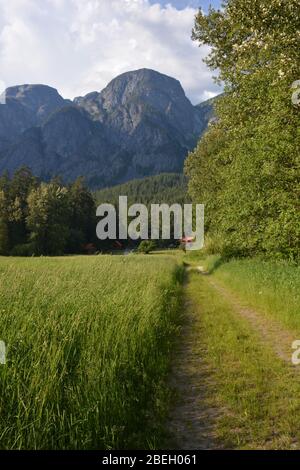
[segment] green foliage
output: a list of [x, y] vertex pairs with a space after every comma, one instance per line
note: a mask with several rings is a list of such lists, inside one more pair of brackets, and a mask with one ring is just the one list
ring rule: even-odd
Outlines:
[[224, 11], [211, 10], [207, 16], [200, 12], [196, 18], [193, 36], [199, 43], [209, 45], [212, 49], [207, 61], [212, 68], [220, 71], [219, 78], [225, 82], [226, 94], [216, 102], [217, 121], [210, 128], [194, 152], [189, 155], [186, 165], [186, 171], [190, 178], [189, 191], [194, 200], [206, 204], [206, 227], [213, 247], [213, 239], [223, 254], [240, 256], [261, 254], [292, 259], [299, 259], [300, 222], [299, 217], [299, 158], [300, 152], [299, 109], [292, 104], [292, 83], [299, 79], [300, 61], [298, 46], [300, 6], [298, 0], [283, 2], [279, 0], [227, 0]]
[[36, 248], [34, 244], [32, 243], [25, 243], [23, 244], [15, 245], [10, 251], [10, 255], [16, 257], [23, 257], [34, 256], [36, 251]]
[[30, 239], [35, 249], [35, 253], [39, 255], [43, 254], [50, 255], [60, 255], [64, 253], [69, 234], [66, 222], [69, 217], [69, 209], [68, 190], [53, 183], [48, 184], [42, 183], [39, 187], [31, 192], [28, 198], [28, 211], [27, 224], [30, 231]]
[[69, 240], [67, 246], [67, 252], [72, 253], [78, 253], [82, 252], [82, 246], [90, 241], [93, 241], [95, 237], [96, 217], [96, 211], [95, 202], [92, 194], [85, 186], [82, 178], [78, 178], [73, 184], [69, 186], [69, 196], [68, 194], [70, 215], [69, 228]]
[[28, 210], [27, 199], [30, 192], [38, 186], [38, 181], [27, 167], [22, 167], [15, 172], [10, 182], [6, 181], [7, 189], [7, 193], [9, 220], [9, 238], [11, 247], [22, 243], [28, 236], [28, 230], [26, 224], [26, 219], [28, 215]]
[[96, 221], [95, 217], [96, 209], [93, 197], [80, 178], [66, 188], [58, 177], [47, 183], [41, 183], [33, 176], [28, 168], [23, 167], [16, 172], [11, 179], [5, 173], [0, 179], [0, 254], [5, 255], [9, 253], [15, 256], [46, 255], [60, 255], [64, 253], [82, 253], [85, 245], [94, 242]]
[[150, 240], [143, 240], [140, 244], [138, 248], [138, 251], [139, 253], [148, 254], [152, 251], [156, 249], [157, 245], [154, 241]]
[[8, 221], [7, 202], [5, 194], [3, 190], [0, 190], [0, 255], [4, 255], [8, 254], [9, 248], [9, 240], [8, 225]]
[[0, 219], [0, 255], [7, 255], [9, 250], [9, 243], [8, 232], [8, 228], [6, 220], [2, 217]]
[[[182, 205], [191, 201], [187, 193], [187, 178], [181, 174], [170, 174], [166, 173], [142, 179], [133, 180], [127, 183], [97, 191], [94, 194], [97, 205], [104, 203], [109, 203], [113, 205], [117, 208], [119, 205], [119, 196], [128, 196], [128, 207], [136, 203], [140, 203], [146, 205], [148, 209], [149, 221], [149, 227], [151, 227], [151, 204], [166, 204], [170, 205], [177, 203]], [[171, 237], [174, 245], [174, 221], [171, 216]], [[166, 247], [170, 245], [170, 240], [160, 240], [160, 247]]]
[[177, 203], [181, 204], [189, 202], [189, 198], [187, 195], [187, 179], [181, 174], [169, 174], [167, 173], [142, 179], [134, 180], [124, 184], [100, 190], [94, 193], [97, 204], [106, 203], [110, 203], [116, 206], [119, 204], [119, 196], [123, 195], [128, 197], [128, 204], [131, 205], [137, 202], [148, 206], [152, 203], [163, 203], [170, 204]]

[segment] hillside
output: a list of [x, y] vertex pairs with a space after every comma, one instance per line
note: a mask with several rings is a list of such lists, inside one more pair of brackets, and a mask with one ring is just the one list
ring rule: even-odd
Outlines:
[[118, 206], [119, 196], [123, 195], [128, 197], [128, 203], [131, 204], [138, 202], [147, 205], [154, 203], [163, 203], [170, 204], [177, 203], [181, 204], [189, 202], [189, 199], [187, 193], [187, 179], [181, 174], [169, 174], [167, 173], [142, 179], [138, 179], [119, 185], [113, 187], [95, 191], [94, 195], [97, 204], [108, 203]]

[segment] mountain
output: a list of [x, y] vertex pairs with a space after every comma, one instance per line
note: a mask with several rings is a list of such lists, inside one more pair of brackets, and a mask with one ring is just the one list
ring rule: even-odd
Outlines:
[[66, 181], [74, 180], [77, 176], [84, 175], [90, 187], [106, 187], [134, 179], [166, 172], [181, 172], [187, 152], [194, 148], [200, 136], [206, 128], [210, 117], [211, 104], [193, 106], [187, 98], [178, 80], [146, 68], [123, 74], [111, 81], [105, 89], [100, 92], [94, 92], [73, 101], [63, 99], [55, 89], [44, 85], [25, 85], [8, 88], [0, 101], [0, 133], [0, 172], [7, 170], [11, 173], [22, 165], [28, 165], [36, 175], [46, 179], [59, 174]]
[[6, 90], [5, 96], [8, 103], [16, 102], [26, 108], [32, 115], [37, 124], [42, 123], [45, 118], [53, 112], [65, 106], [66, 102], [72, 103], [71, 102], [62, 98], [55, 89], [44, 85], [25, 85], [19, 86], [11, 87]]
[[[42, 85], [23, 85], [8, 88], [0, 98], [0, 157], [5, 157], [6, 151], [10, 152], [13, 148], [20, 141], [20, 137], [24, 135], [24, 143], [28, 141], [28, 137], [27, 130], [41, 125], [48, 115], [66, 105], [67, 101], [62, 98], [55, 89]], [[14, 168], [14, 161], [9, 163]], [[1, 169], [4, 163], [1, 160]]]
[[205, 123], [213, 119], [214, 117], [214, 103], [223, 95], [218, 95], [217, 97], [209, 99], [203, 102], [196, 105], [196, 108], [201, 116], [202, 116], [203, 122]]

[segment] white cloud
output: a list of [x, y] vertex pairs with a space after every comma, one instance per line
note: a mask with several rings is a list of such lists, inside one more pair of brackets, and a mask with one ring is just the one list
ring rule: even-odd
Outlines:
[[0, 4], [0, 79], [10, 85], [26, 83], [44, 83], [57, 88], [64, 97], [72, 98], [95, 90], [101, 90], [115, 76], [126, 71], [145, 67], [154, 69], [172, 76], [180, 80], [189, 98], [194, 102], [198, 102], [217, 93], [218, 88], [213, 83], [210, 72], [201, 60], [209, 52], [206, 47], [198, 48], [190, 39], [196, 9], [189, 8], [179, 10], [169, 5], [164, 8], [157, 4], [150, 5], [148, 0], [42, 0], [11, 0]]
[[204, 90], [203, 94], [202, 95], [203, 100], [206, 100], [214, 98], [219, 92]]
[[6, 85], [4, 81], [2, 80], [0, 80], [0, 95], [4, 90], [5, 92]]

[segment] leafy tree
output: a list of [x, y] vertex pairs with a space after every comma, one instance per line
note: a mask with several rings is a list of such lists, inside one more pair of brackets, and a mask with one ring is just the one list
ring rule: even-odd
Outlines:
[[70, 214], [68, 192], [67, 188], [61, 187], [55, 183], [47, 184], [43, 183], [37, 188], [32, 190], [28, 198], [28, 207], [27, 226], [30, 231], [30, 240], [34, 247], [36, 254], [55, 255], [62, 255], [65, 251], [69, 235], [69, 230], [68, 223]]
[[92, 194], [84, 185], [80, 178], [68, 187], [64, 187], [61, 179], [57, 176], [48, 183], [42, 183], [35, 177], [28, 168], [22, 167], [10, 178], [7, 172], [0, 176], [0, 254], [10, 254], [14, 256], [29, 256], [33, 254], [42, 255], [57, 255], [65, 253], [77, 253], [82, 252], [83, 246], [94, 241], [96, 224], [95, 215], [96, 211], [95, 204]]
[[219, 79], [225, 83], [226, 94], [216, 104], [218, 119], [209, 129], [195, 151], [190, 154], [186, 164], [186, 172], [190, 176], [189, 191], [193, 199], [206, 204], [207, 229], [217, 248], [228, 254], [253, 255], [258, 253], [295, 259], [299, 256], [300, 223], [297, 214], [299, 210], [299, 156], [300, 152], [299, 111], [291, 102], [292, 92], [291, 86], [299, 77], [300, 64], [299, 45], [299, 25], [300, 5], [298, 0], [227, 0], [222, 11], [210, 9], [207, 16], [201, 10], [196, 18], [193, 39], [212, 48], [206, 62], [211, 68], [219, 71]]
[[0, 190], [4, 191], [5, 194], [8, 194], [9, 189], [10, 185], [10, 180], [9, 175], [7, 171], [5, 171], [0, 177]]
[[78, 178], [69, 188], [69, 197], [70, 219], [69, 225], [70, 231], [70, 235], [67, 248], [70, 253], [82, 252], [83, 245], [93, 241], [95, 238], [96, 216], [96, 207], [94, 199], [90, 191], [85, 186], [82, 178]]
[[14, 246], [18, 244], [23, 244], [27, 241], [28, 235], [26, 224], [26, 218], [28, 215], [28, 210], [27, 199], [29, 194], [32, 189], [37, 187], [38, 183], [37, 178], [33, 176], [30, 169], [26, 167], [22, 167], [15, 172], [7, 188], [7, 196], [9, 205], [8, 209], [9, 215], [9, 237], [11, 246]]
[[7, 201], [3, 190], [0, 190], [0, 255], [7, 255], [9, 251], [9, 243], [8, 222], [7, 205]]

